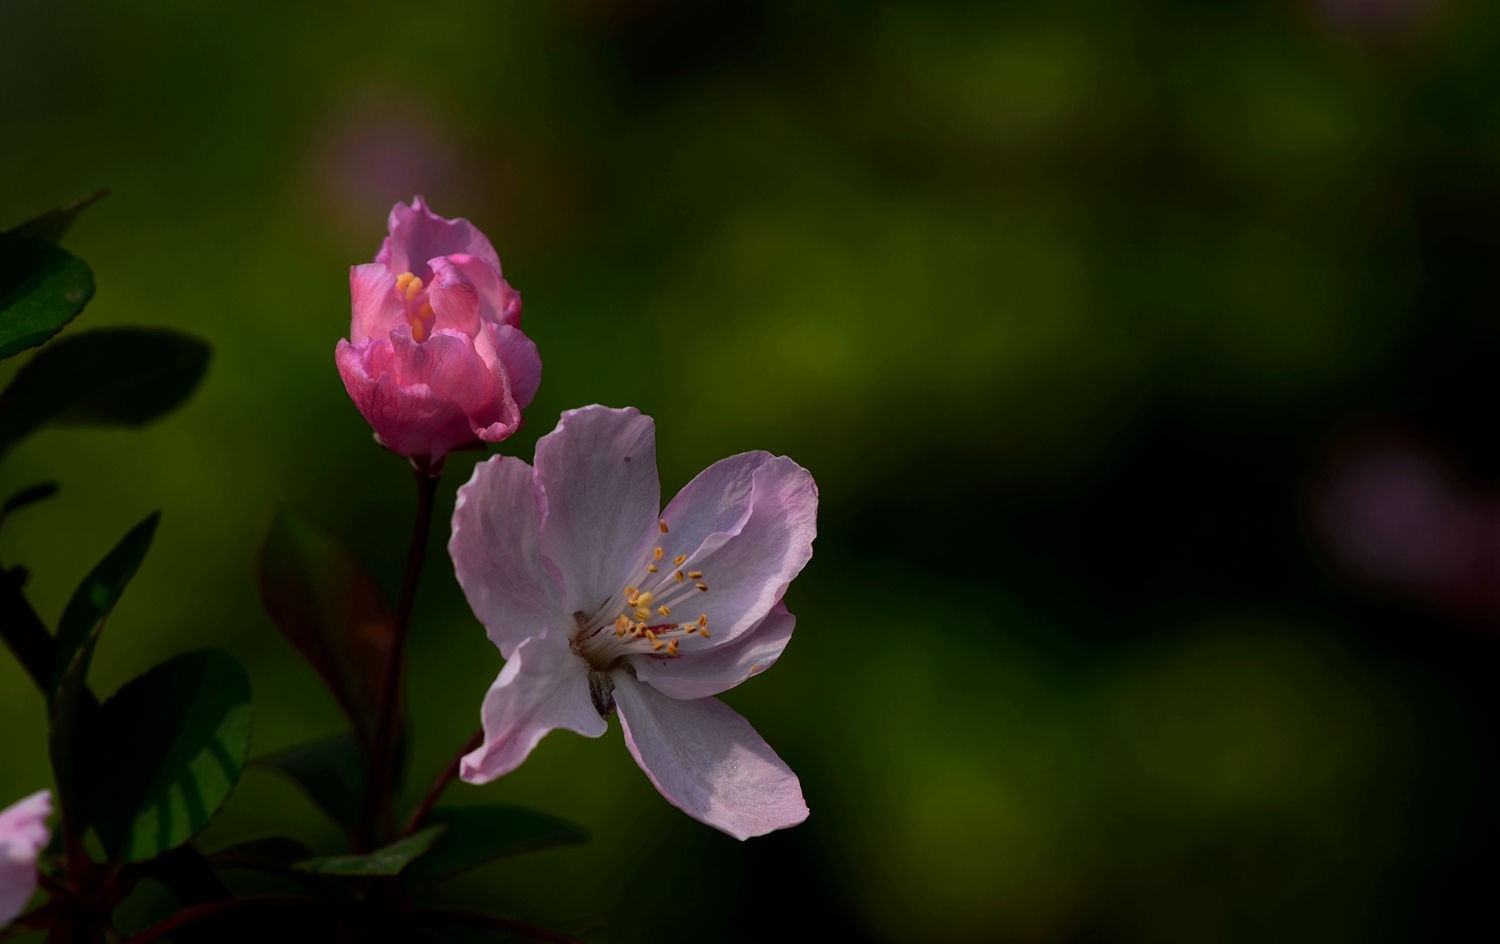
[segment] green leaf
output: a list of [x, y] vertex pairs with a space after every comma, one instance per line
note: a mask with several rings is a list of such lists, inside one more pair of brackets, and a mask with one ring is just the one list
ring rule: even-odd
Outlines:
[[92, 757], [90, 819], [111, 858], [136, 862], [152, 858], [186, 842], [206, 825], [229, 796], [247, 760], [251, 736], [250, 681], [234, 658], [215, 649], [178, 655], [127, 684], [101, 707]]
[[48, 424], [124, 426], [141, 426], [174, 408], [192, 392], [205, 372], [210, 353], [206, 344], [192, 336], [164, 329], [110, 328], [70, 335], [39, 352], [16, 376], [0, 396], [0, 456], [37, 428]]
[[45, 342], [82, 311], [94, 293], [93, 273], [82, 260], [49, 243], [9, 233], [0, 233], [0, 360]]
[[129, 531], [90, 573], [75, 591], [64, 610], [59, 623], [55, 655], [53, 696], [54, 702], [66, 677], [81, 665], [84, 674], [102, 625], [142, 563], [154, 537], [160, 517], [160, 512], [153, 512]]
[[342, 732], [331, 737], [299, 746], [259, 759], [255, 763], [283, 775], [303, 790], [312, 801], [346, 831], [351, 833], [356, 827], [363, 803], [367, 764], [366, 755], [351, 735]]
[[413, 889], [427, 887], [500, 858], [562, 845], [585, 842], [590, 835], [586, 829], [574, 823], [526, 808], [497, 805], [441, 808], [431, 813], [430, 822], [448, 827], [429, 854], [421, 859], [405, 874], [404, 881]]
[[373, 744], [386, 668], [395, 639], [395, 621], [385, 597], [362, 563], [339, 543], [290, 511], [283, 510], [275, 517], [260, 556], [259, 581], [264, 606], [279, 630], [316, 670], [350, 720], [362, 745]]
[[80, 211], [109, 194], [109, 189], [100, 189], [74, 202], [48, 211], [10, 229], [8, 233], [54, 244], [65, 234]]
[[0, 508], [0, 520], [14, 512], [30, 505], [47, 499], [55, 495], [58, 491], [58, 485], [54, 482], [43, 482], [25, 488], [11, 495]]
[[67, 604], [59, 622], [48, 693], [50, 727], [49, 746], [62, 806], [76, 814], [78, 808], [80, 747], [97, 705], [87, 691], [86, 680], [96, 642], [107, 618], [142, 563], [154, 537], [160, 514], [154, 512], [132, 529], [85, 578]]
[[294, 866], [299, 870], [315, 874], [347, 876], [397, 876], [415, 860], [428, 851], [447, 827], [440, 825], [429, 827], [368, 854], [328, 856], [305, 860]]

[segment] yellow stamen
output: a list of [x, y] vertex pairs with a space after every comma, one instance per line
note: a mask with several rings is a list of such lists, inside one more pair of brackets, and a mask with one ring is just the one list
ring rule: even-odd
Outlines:
[[654, 549], [653, 556], [654, 561], [661, 561], [664, 556], [664, 551], [662, 547], [659, 546]]
[[645, 608], [649, 608], [654, 601], [654, 597], [651, 592], [647, 591], [639, 594], [634, 605]]
[[650, 618], [651, 614], [651, 610], [644, 608], [635, 608], [634, 614], [638, 620], [644, 620]]
[[666, 647], [668, 655], [673, 656], [678, 655], [678, 644], [677, 640], [672, 640], [668, 642]]
[[674, 564], [679, 567], [684, 564], [687, 558], [687, 554], [680, 554], [674, 558]]
[[685, 581], [685, 577], [684, 573], [680, 569], [674, 573], [674, 577], [676, 581], [680, 583]]
[[696, 588], [700, 591], [708, 591], [709, 587], [704, 583], [700, 582], [696, 584]]
[[424, 342], [428, 336], [428, 327], [425, 322], [418, 318], [414, 318], [409, 321], [412, 333], [413, 340], [419, 343]]
[[415, 278], [414, 274], [408, 271], [398, 275], [396, 279], [395, 286], [398, 294], [404, 294], [408, 286]]
[[669, 606], [663, 605], [658, 607], [658, 611], [662, 616], [669, 617], [671, 614], [671, 610]]
[[659, 573], [659, 568], [654, 564], [649, 564], [647, 569], [649, 573]]
[[695, 580], [700, 580], [703, 576], [703, 571], [688, 571], [688, 577]]
[[404, 289], [403, 294], [406, 300], [412, 300], [419, 294], [422, 288], [423, 284], [421, 279], [413, 276]]
[[708, 620], [707, 614], [701, 614], [696, 624], [701, 628], [706, 627]]
[[659, 520], [659, 529], [662, 534], [669, 533], [669, 529], [667, 523], [663, 520]]

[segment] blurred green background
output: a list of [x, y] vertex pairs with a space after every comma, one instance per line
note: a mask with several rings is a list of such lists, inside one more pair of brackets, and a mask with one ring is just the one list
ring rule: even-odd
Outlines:
[[[1495, 669], [1500, 612], [1500, 447], [1495, 438], [1495, 250], [1500, 247], [1500, 9], [1453, 0], [1285, 0], [1279, 3], [693, 3], [686, 0], [248, 5], [11, 0], [0, 72], [0, 224], [109, 186], [64, 243], [94, 267], [99, 294], [75, 326], [161, 324], [203, 335], [216, 350], [207, 380], [185, 408], [145, 432], [47, 431], [0, 465], [0, 493], [57, 478], [61, 497], [5, 522], [0, 559], [31, 568], [30, 599], [50, 621], [89, 566], [150, 509], [164, 510], [155, 549], [105, 633], [92, 681], [105, 693], [172, 653], [211, 644], [234, 651], [255, 680], [257, 753], [338, 730], [337, 710], [259, 610], [253, 562], [275, 506], [288, 502], [346, 540], [394, 592], [413, 501], [405, 463], [376, 447], [333, 370], [333, 344], [348, 331], [347, 266], [373, 257], [391, 203], [422, 193], [440, 214], [470, 217], [496, 244], [546, 364], [541, 392], [505, 452], [525, 456], [563, 409], [595, 401], [656, 416], [667, 493], [720, 456], [757, 447], [791, 455], [815, 474], [823, 497], [816, 555], [787, 598], [800, 626], [780, 665], [727, 697], [801, 775], [813, 816], [800, 828], [740, 845], [670, 809], [634, 766], [614, 729], [599, 742], [557, 733], [513, 776], [452, 798], [528, 804], [585, 823], [594, 842], [495, 865], [455, 894], [606, 942], [768, 940], [799, 936], [886, 941], [1360, 941], [1440, 938], [1483, 912], [1493, 881]], [[480, 698], [501, 665], [454, 583], [438, 527], [412, 639], [413, 766], [421, 783], [474, 728]], [[44, 708], [13, 661], [0, 658], [0, 805], [46, 784]], [[210, 846], [272, 831], [336, 837], [293, 787], [253, 770], [205, 837]], [[458, 455], [441, 487], [441, 517], [478, 456]]]

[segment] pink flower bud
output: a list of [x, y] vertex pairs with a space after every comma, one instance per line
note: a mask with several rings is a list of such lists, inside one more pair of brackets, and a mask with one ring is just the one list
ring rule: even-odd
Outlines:
[[486, 237], [465, 219], [449, 220], [430, 212], [419, 195], [410, 206], [398, 203], [389, 214], [388, 234], [374, 262], [350, 268], [352, 319], [349, 338], [336, 345], [336, 364], [349, 394], [383, 446], [427, 468], [438, 468], [448, 451], [478, 443], [503, 441], [520, 427], [522, 409], [530, 403], [540, 382], [541, 363], [535, 345], [520, 329], [521, 296], [503, 279], [499, 258]]

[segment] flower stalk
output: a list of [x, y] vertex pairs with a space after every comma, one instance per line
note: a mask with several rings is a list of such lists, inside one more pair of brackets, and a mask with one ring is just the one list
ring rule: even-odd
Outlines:
[[429, 539], [435, 495], [441, 473], [426, 465], [413, 462], [413, 476], [417, 491], [417, 504], [396, 618], [394, 637], [387, 660], [374, 743], [371, 749], [364, 810], [355, 844], [360, 852], [374, 847], [379, 827], [388, 836], [394, 833], [394, 812], [393, 808], [395, 747], [402, 727], [400, 723], [405, 644]]

